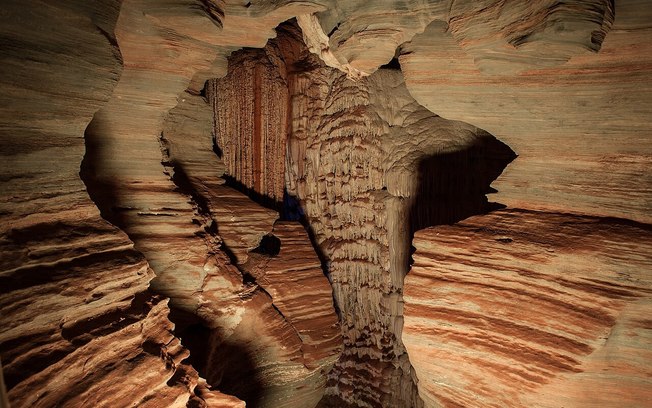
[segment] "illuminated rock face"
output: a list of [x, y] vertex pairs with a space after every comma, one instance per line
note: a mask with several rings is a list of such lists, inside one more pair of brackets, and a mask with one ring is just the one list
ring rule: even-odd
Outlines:
[[[286, 24], [264, 50], [247, 50], [236, 53], [230, 60], [228, 75], [211, 83], [210, 93], [215, 111], [215, 131], [219, 146], [236, 180], [262, 195], [270, 195], [261, 181], [270, 180], [280, 172], [286, 173], [286, 193], [298, 199], [306, 221], [325, 260], [343, 327], [344, 351], [331, 374], [324, 404], [359, 406], [421, 406], [414, 374], [401, 340], [402, 318], [401, 290], [409, 259], [409, 236], [415, 229], [435, 223], [454, 221], [489, 208], [485, 195], [489, 191], [489, 184], [514, 157], [510, 149], [485, 132], [472, 126], [439, 118], [416, 103], [405, 88], [400, 70], [384, 69], [356, 82], [348, 79], [346, 74], [322, 63], [305, 49], [299, 30]], [[269, 152], [264, 147], [278, 146], [288, 152], [286, 160], [268, 167], [259, 166]], [[457, 177], [457, 172], [474, 174], [471, 178]]]
[[644, 0], [566, 2], [373, 0], [368, 1], [108, 0], [53, 5], [39, 0], [5, 1], [0, 18], [0, 142], [3, 174], [0, 201], [0, 359], [9, 402], [16, 407], [87, 406], [273, 407], [566, 406], [644, 406], [650, 399], [650, 238], [652, 75], [649, 6]]
[[[241, 25], [230, 34], [226, 25], [221, 45], [204, 42], [220, 30], [220, 21], [188, 5], [132, 1], [91, 6], [75, 3], [66, 8], [46, 8], [36, 14], [19, 4], [11, 5], [3, 29], [4, 44], [25, 43], [29, 54], [18, 46], [2, 52], [8, 68], [4, 77], [3, 152], [9, 160], [3, 189], [2, 260], [2, 324], [0, 355], [12, 406], [204, 406], [244, 406], [241, 400], [210, 390], [189, 362], [199, 368], [214, 388], [226, 389], [259, 406], [314, 406], [322, 397], [327, 374], [340, 351], [340, 333], [329, 286], [305, 231], [294, 226], [273, 226], [278, 215], [224, 185], [223, 167], [212, 150], [212, 113], [194, 86], [193, 76], [212, 75], [221, 68], [214, 50], [229, 53], [228, 39], [247, 29]], [[262, 276], [276, 276], [264, 286], [243, 279], [246, 269], [229, 260], [227, 242], [245, 259], [259, 244], [262, 236], [278, 231], [302, 256], [294, 260], [291, 249], [284, 247], [273, 263], [270, 256], [257, 257]], [[271, 17], [260, 14], [256, 22], [272, 27], [295, 13], [291, 5], [288, 12], [269, 10]], [[239, 45], [263, 45], [272, 30], [260, 30]], [[21, 29], [31, 17], [50, 28], [25, 34]], [[207, 332], [198, 344], [209, 349], [195, 348], [197, 332]], [[178, 338], [196, 354], [192, 358]], [[251, 365], [237, 356], [251, 357]], [[225, 365], [224, 355], [235, 357]], [[184, 52], [169, 52], [174, 45]]]
[[652, 395], [647, 383], [652, 372], [648, 363], [652, 357], [649, 312], [652, 305], [652, 230], [646, 225], [611, 219], [520, 210], [501, 210], [487, 215], [472, 217], [455, 225], [429, 228], [414, 234], [414, 264], [405, 282], [405, 324], [403, 339], [411, 356], [420, 355], [413, 363], [419, 376], [419, 391], [427, 405], [451, 407], [520, 406], [545, 407], [562, 406], [644, 406]]
[[[649, 170], [652, 151], [652, 139], [645, 136], [652, 131], [652, 124], [646, 118], [652, 115], [652, 49], [649, 7], [643, 7], [643, 1], [615, 1], [616, 18], [598, 53], [585, 52], [574, 54], [566, 63], [547, 67], [536, 64], [524, 64], [517, 73], [498, 70], [489, 74], [483, 72], [476, 56], [461, 49], [455, 35], [443, 22], [434, 22], [410, 43], [401, 48], [400, 61], [408, 89], [417, 101], [427, 108], [449, 119], [465, 121], [486, 130], [511, 147], [520, 156], [492, 186], [499, 191], [494, 200], [511, 207], [560, 212], [573, 212], [623, 218], [650, 223], [650, 187], [652, 180]], [[506, 55], [498, 54], [502, 60], [500, 66], [508, 66], [511, 61]], [[516, 58], [513, 64], [531, 61]], [[529, 48], [537, 49], [538, 42], [534, 41]], [[548, 48], [540, 43], [542, 52]]]
[[168, 301], [147, 290], [154, 273], [143, 256], [123, 232], [102, 219], [79, 177], [79, 169], [84, 153], [84, 131], [96, 110], [109, 99], [121, 73], [119, 54], [114, 45], [113, 33], [121, 2], [105, 1], [89, 4], [83, 1], [56, 6], [33, 2], [29, 8], [22, 2], [4, 3], [1, 25], [3, 49], [1, 137], [3, 168], [0, 240], [0, 356], [9, 400], [13, 407], [92, 406], [205, 406], [209, 400], [227, 406], [243, 406], [238, 399], [208, 390], [193, 368], [181, 362], [189, 354], [172, 332], [173, 325], [168, 319]]

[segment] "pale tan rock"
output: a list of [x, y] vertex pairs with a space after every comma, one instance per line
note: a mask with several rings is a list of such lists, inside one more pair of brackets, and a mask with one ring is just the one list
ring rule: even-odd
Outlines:
[[[147, 406], [184, 406], [192, 398], [198, 379], [197, 371], [180, 363], [188, 354], [173, 334], [167, 302], [147, 291], [153, 273], [146, 261], [123, 232], [102, 219], [79, 177], [79, 167], [84, 154], [84, 130], [94, 114], [108, 99], [120, 75], [120, 56], [114, 45], [113, 31], [121, 2], [69, 2], [57, 5], [30, 1], [3, 3], [1, 35], [3, 45], [1, 85], [2, 113], [0, 120], [3, 173], [0, 234], [0, 355], [10, 403], [12, 407]], [[205, 401], [197, 397], [196, 406], [206, 406]]]
[[[650, 221], [650, 169], [652, 145], [645, 135], [651, 133], [650, 122], [652, 101], [651, 38], [649, 8], [645, 2], [630, 0], [616, 1], [615, 20], [598, 53], [576, 53], [564, 64], [546, 68], [535, 65], [518, 74], [497, 72], [493, 75], [483, 75], [472, 54], [465, 52], [443, 23], [432, 23], [424, 33], [402, 47], [400, 61], [408, 88], [417, 101], [430, 110], [446, 118], [465, 121], [486, 130], [511, 147], [520, 156], [493, 186], [499, 191], [495, 200], [511, 207], [612, 216], [646, 222]], [[496, 55], [504, 61], [501, 65], [520, 64], [520, 50]], [[533, 50], [537, 49], [539, 42], [535, 41], [529, 45]], [[586, 18], [590, 22], [596, 14], [590, 12]], [[540, 52], [548, 53], [543, 44]]]
[[503, 210], [470, 218], [455, 225], [429, 228], [416, 233], [413, 245], [417, 248], [413, 266], [405, 281], [405, 324], [403, 339], [410, 354], [419, 379], [419, 392], [428, 406], [507, 407], [575, 407], [598, 406], [604, 407], [643, 406], [650, 400], [650, 354], [652, 338], [649, 329], [649, 316], [652, 309], [652, 287], [651, 266], [652, 234], [648, 226], [619, 220], [521, 210]]
[[563, 64], [574, 56], [599, 51], [603, 41], [614, 21], [614, 1], [606, 0], [589, 2], [573, 1], [563, 3], [552, 1], [521, 2], [517, 1], [490, 1], [452, 1], [446, 22], [448, 26], [447, 32], [451, 34], [455, 41], [474, 61], [476, 66], [485, 74], [514, 74], [527, 69], [541, 68]]

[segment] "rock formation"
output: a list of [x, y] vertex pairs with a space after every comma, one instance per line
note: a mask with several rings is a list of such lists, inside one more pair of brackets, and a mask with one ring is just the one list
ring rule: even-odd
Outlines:
[[649, 5], [643, 0], [550, 1], [292, 0], [117, 0], [52, 2], [7, 0], [0, 15], [0, 141], [3, 173], [0, 200], [0, 401], [13, 407], [141, 406], [162, 407], [467, 407], [645, 406], [650, 399], [652, 259], [651, 205], [652, 30]]
[[[298, 197], [306, 220], [326, 261], [335, 299], [343, 323], [344, 352], [331, 374], [325, 402], [334, 405], [389, 406], [419, 406], [421, 402], [416, 393], [414, 376], [401, 340], [401, 287], [408, 265], [410, 233], [422, 226], [460, 219], [469, 214], [486, 210], [488, 186], [514, 156], [510, 149], [476, 127], [439, 118], [416, 103], [404, 87], [400, 71], [385, 68], [358, 82], [347, 79], [347, 74], [324, 64], [308, 52], [297, 29], [286, 24], [264, 50], [241, 51], [230, 58], [228, 75], [210, 84], [216, 120], [215, 133], [226, 157], [236, 179], [259, 194], [270, 196], [263, 184], [249, 183], [248, 180], [271, 180], [283, 163], [265, 169], [255, 162], [266, 155], [260, 148], [263, 144], [249, 139], [251, 135], [267, 141], [267, 146], [287, 146], [287, 194]], [[477, 174], [473, 179], [457, 180], [454, 172], [432, 161], [439, 156], [457, 171]], [[249, 88], [257, 97], [236, 96], [236, 90]], [[272, 95], [281, 95], [275, 100], [286, 105], [281, 107], [271, 101]], [[258, 132], [255, 123], [267, 121]], [[432, 197], [440, 202], [431, 204]]]
[[[38, 7], [26, 8], [22, 2], [8, 2], [2, 17], [3, 68], [2, 79], [2, 146], [3, 162], [1, 250], [0, 343], [2, 366], [11, 404], [16, 407], [87, 406], [184, 406], [191, 404], [203, 407], [208, 399], [233, 406], [242, 406], [237, 399], [209, 392], [192, 367], [181, 363], [188, 354], [172, 332], [173, 325], [168, 319], [168, 301], [150, 293], [147, 286], [154, 275], [145, 259], [122, 232], [102, 219], [79, 177], [79, 168], [84, 152], [83, 133], [93, 114], [109, 97], [120, 75], [120, 55], [114, 45], [113, 31], [120, 8], [120, 2], [105, 1], [90, 5], [85, 2], [69, 2], [65, 5], [55, 6], [39, 2]], [[42, 24], [40, 30], [25, 31], [27, 22]]]
[[[493, 186], [499, 193], [494, 199], [511, 207], [560, 212], [574, 212], [630, 219], [650, 223], [650, 187], [652, 180], [649, 172], [651, 141], [645, 135], [650, 133], [652, 86], [650, 9], [646, 2], [620, 0], [615, 3], [615, 20], [598, 53], [580, 52], [564, 64], [546, 68], [528, 52], [524, 52], [519, 74], [497, 70], [488, 75], [482, 72], [475, 56], [466, 53], [444, 22], [434, 22], [410, 43], [401, 48], [400, 61], [408, 89], [419, 103], [446, 118], [465, 121], [490, 132], [517, 152], [519, 158]], [[541, 42], [533, 41], [529, 48], [534, 50]], [[512, 59], [507, 59], [499, 65], [504, 67]], [[541, 44], [541, 53], [547, 49]]]
[[455, 225], [429, 228], [415, 234], [415, 262], [405, 282], [405, 327], [403, 337], [410, 355], [422, 356], [414, 364], [420, 379], [419, 390], [427, 405], [479, 407], [520, 406], [538, 407], [569, 406], [643, 406], [652, 396], [649, 381], [652, 371], [648, 363], [652, 356], [649, 311], [652, 304], [652, 231], [649, 226], [620, 220], [522, 210], [501, 210], [488, 215], [472, 217]]

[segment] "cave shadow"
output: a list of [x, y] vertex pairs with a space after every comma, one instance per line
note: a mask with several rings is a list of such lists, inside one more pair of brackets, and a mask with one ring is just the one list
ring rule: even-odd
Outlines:
[[[473, 144], [459, 151], [428, 156], [421, 159], [418, 164], [418, 187], [412, 205], [409, 210], [409, 243], [413, 241], [414, 233], [418, 230], [438, 225], [453, 224], [474, 215], [485, 214], [506, 206], [488, 201], [487, 194], [498, 192], [492, 188], [491, 184], [517, 156], [511, 148], [487, 132], [482, 131]], [[410, 254], [414, 252], [413, 246]], [[410, 255], [410, 265], [412, 260]]]
[[[212, 387], [226, 394], [233, 395], [245, 401], [248, 408], [260, 406], [266, 391], [256, 363], [256, 353], [245, 345], [235, 343], [227, 339], [223, 340], [224, 334], [218, 329], [209, 328], [201, 318], [193, 314], [179, 310], [170, 305], [169, 319], [175, 324], [174, 334], [181, 339], [182, 345], [190, 351], [190, 356], [184, 361], [190, 364]], [[117, 204], [124, 195], [129, 193], [128, 187], [109, 177], [103, 176], [109, 149], [108, 142], [104, 136], [108, 131], [107, 125], [99, 112], [85, 130], [85, 141], [86, 151], [80, 167], [80, 177], [86, 186], [88, 194], [100, 211], [101, 217], [123, 231], [127, 232], [129, 219], [126, 215], [136, 209]], [[193, 199], [200, 214], [210, 214], [208, 203], [201, 195], [195, 192], [189, 177], [181, 166], [172, 160], [166, 161], [168, 147], [161, 137], [162, 161], [161, 172], [170, 167], [173, 171], [171, 178], [176, 191]], [[218, 230], [214, 222], [196, 233], [214, 235]], [[224, 244], [221, 249], [235, 265], [233, 254]], [[182, 370], [169, 381], [171, 386], [180, 379], [174, 377], [184, 375]], [[264, 249], [270, 251], [275, 249], [277, 243], [273, 241]], [[127, 234], [134, 241], [134, 236]]]
[[250, 198], [251, 200], [264, 207], [278, 212], [282, 214], [284, 205], [283, 201], [274, 198], [258, 192], [253, 188], [247, 186], [232, 176], [225, 173], [222, 177], [225, 181], [225, 185], [244, 194]]
[[102, 165], [106, 159], [106, 152], [108, 149], [108, 141], [102, 136], [109, 132], [108, 126], [105, 126], [101, 111], [96, 113], [94, 117], [87, 127], [84, 134], [85, 144], [85, 153], [81, 163], [79, 175], [91, 199], [99, 209], [101, 217], [115, 226], [121, 229], [125, 226], [125, 221], [121, 214], [129, 208], [122, 208], [114, 205], [118, 197], [118, 186], [114, 181], [106, 177], [101, 177], [102, 171]]
[[219, 328], [209, 328], [202, 319], [195, 315], [172, 307], [169, 318], [175, 325], [175, 335], [179, 337], [183, 345], [190, 351], [190, 356], [183, 361], [195, 368], [201, 377], [205, 378], [213, 390], [218, 390], [225, 394], [232, 395], [246, 402], [247, 407], [255, 408], [260, 406], [264, 399], [266, 387], [262, 380], [256, 361], [256, 351], [240, 343], [230, 341]]

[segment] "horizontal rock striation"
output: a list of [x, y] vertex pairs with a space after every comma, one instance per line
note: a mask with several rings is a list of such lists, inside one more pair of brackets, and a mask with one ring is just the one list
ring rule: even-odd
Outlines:
[[410, 354], [421, 358], [412, 360], [419, 380], [419, 391], [427, 405], [451, 407], [558, 406], [644, 406], [651, 396], [649, 388], [651, 348], [649, 312], [652, 306], [652, 280], [649, 273], [652, 260], [652, 233], [649, 227], [623, 220], [519, 210], [502, 210], [486, 215], [472, 217], [455, 225], [429, 228], [416, 233], [413, 244], [416, 248], [413, 266], [404, 283], [405, 323], [403, 339]]
[[278, 240], [278, 253], [270, 257], [265, 255], [276, 253], [274, 241], [262, 244], [260, 250], [263, 254], [256, 257], [247, 268], [260, 286], [272, 297], [274, 305], [289, 323], [294, 327], [302, 342], [303, 364], [310, 369], [322, 366], [330, 368], [340, 355], [332, 352], [341, 349], [341, 339], [339, 321], [333, 312], [332, 289], [328, 281], [323, 275], [320, 261], [303, 226], [299, 222], [278, 221], [268, 238], [272, 240]]
[[573, 1], [565, 2], [543, 1], [536, 2], [498, 1], [453, 1], [446, 22], [448, 26], [447, 30], [463, 50], [473, 59], [476, 66], [485, 74], [513, 74], [526, 69], [541, 68], [563, 64], [572, 57], [589, 52], [598, 52], [614, 21], [614, 0], [604, 0], [591, 2]]
[[[513, 148], [520, 157], [493, 186], [499, 191], [496, 200], [508, 206], [558, 212], [572, 212], [623, 218], [650, 223], [651, 181], [649, 170], [652, 148], [649, 138], [642, 136], [650, 133], [652, 75], [649, 7], [641, 1], [623, 0], [615, 3], [615, 19], [597, 54], [577, 52], [564, 64], [545, 67], [529, 57], [530, 53], [518, 47], [514, 51], [490, 54], [501, 60], [500, 66], [521, 66], [518, 73], [499, 68], [491, 76], [482, 72], [482, 65], [469, 48], [482, 43], [459, 44], [458, 33], [477, 31], [478, 36], [482, 35], [482, 25], [470, 25], [466, 31], [460, 31], [459, 22], [433, 22], [426, 30], [401, 48], [399, 60], [409, 91], [421, 105], [446, 118], [465, 121], [488, 131]], [[543, 55], [552, 55], [563, 48], [566, 31], [560, 31], [554, 45], [536, 36], [528, 37], [527, 48]], [[570, 22], [597, 23], [600, 2], [595, 2], [594, 9], [575, 15]], [[570, 11], [571, 3], [563, 3], [559, 24], [564, 24], [566, 12], [578, 13], [584, 5]], [[523, 24], [531, 25], [527, 14]]]
[[[181, 363], [188, 353], [172, 333], [173, 325], [168, 319], [167, 301], [147, 291], [153, 272], [125, 234], [102, 219], [78, 175], [84, 151], [83, 133], [95, 112], [108, 100], [121, 72], [121, 60], [112, 34], [121, 2], [71, 2], [57, 6], [37, 1], [3, 3], [0, 39], [2, 45], [2, 112], [0, 126], [4, 177], [2, 186], [0, 238], [0, 357], [12, 407], [145, 406], [206, 406], [206, 399], [219, 400], [223, 406], [243, 406], [237, 399], [211, 392], [199, 378], [195, 370]], [[27, 26], [41, 29], [26, 30]]]

